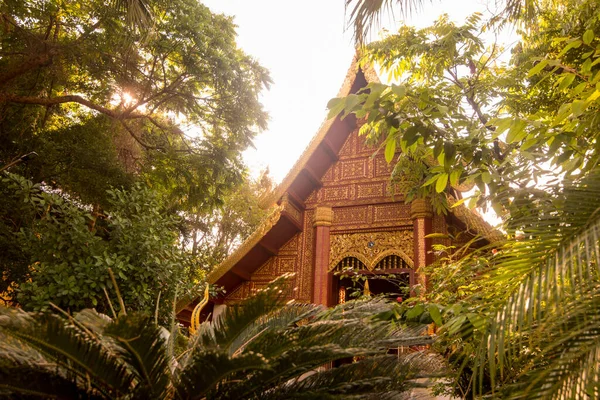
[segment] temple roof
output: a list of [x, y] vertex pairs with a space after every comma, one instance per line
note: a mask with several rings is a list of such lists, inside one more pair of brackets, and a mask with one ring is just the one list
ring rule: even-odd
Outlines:
[[[337, 159], [337, 153], [351, 132], [347, 125], [353, 125], [357, 122], [351, 115], [342, 121], [338, 118], [326, 119], [298, 160], [284, 179], [261, 203], [264, 208], [272, 208], [271, 213], [247, 240], [208, 275], [207, 279], [210, 284], [218, 284], [229, 289], [250, 278], [250, 274], [277, 252], [278, 248], [302, 229], [301, 211], [305, 198], [318, 186], [320, 177]], [[502, 239], [502, 235], [488, 224], [477, 212], [460, 205], [451, 209], [452, 214], [460, 220], [470, 231], [485, 238], [491, 243]], [[359, 90], [372, 82], [380, 82], [373, 68], [359, 67], [358, 56], [355, 56], [337, 97], [344, 97]], [[456, 200], [449, 195], [449, 204], [454, 204]], [[299, 182], [310, 182], [302, 185]]]

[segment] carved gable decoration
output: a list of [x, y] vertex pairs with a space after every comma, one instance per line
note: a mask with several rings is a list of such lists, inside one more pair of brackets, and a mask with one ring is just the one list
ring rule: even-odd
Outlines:
[[403, 230], [399, 231], [392, 231], [361, 233], [357, 233], [337, 234], [331, 235], [330, 244], [329, 271], [333, 270], [340, 261], [347, 257], [354, 257], [361, 261], [371, 271], [377, 264], [377, 263], [387, 256], [392, 254], [401, 256], [408, 265], [413, 267], [414, 265], [411, 255], [413, 252], [413, 234], [412, 230]]

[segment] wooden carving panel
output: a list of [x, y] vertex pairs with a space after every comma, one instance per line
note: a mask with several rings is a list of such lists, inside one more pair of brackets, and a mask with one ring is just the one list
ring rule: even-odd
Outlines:
[[323, 188], [322, 194], [323, 201], [328, 202], [332, 202], [340, 200], [350, 200], [350, 185], [340, 186], [327, 187]]
[[393, 169], [393, 165], [388, 163], [387, 162], [383, 156], [377, 156], [374, 160], [374, 177], [385, 177], [389, 178], [391, 175]]
[[345, 161], [340, 161], [341, 169], [341, 175], [340, 180], [345, 180], [361, 178], [368, 178], [368, 168], [367, 157], [362, 159]]
[[357, 184], [356, 193], [356, 199], [365, 199], [383, 197], [385, 193], [385, 182], [377, 182], [375, 183], [361, 183]]
[[403, 203], [389, 203], [391, 204], [375, 205], [374, 208], [373, 223], [385, 223], [394, 222], [409, 225], [412, 223], [410, 215], [410, 206]]
[[411, 267], [414, 265], [412, 258], [414, 242], [412, 230], [403, 230], [401, 231], [393, 231], [373, 232], [342, 234], [336, 234], [331, 236], [330, 248], [329, 269], [331, 270], [344, 258], [350, 256], [358, 258], [366, 265], [368, 269], [372, 269], [383, 257], [392, 254], [400, 255]]
[[338, 154], [341, 158], [344, 157], [351, 157], [355, 155], [356, 153], [356, 142], [359, 138], [357, 137], [358, 129], [355, 130], [355, 131], [351, 133], [339, 152]]
[[336, 208], [334, 211], [334, 225], [364, 225], [369, 223], [369, 206], [359, 206], [357, 207], [350, 207]]
[[312, 302], [313, 275], [314, 239], [314, 231], [312, 224], [314, 214], [314, 210], [306, 210], [304, 214], [305, 216], [302, 239], [302, 250], [298, 275], [298, 300], [305, 302]]

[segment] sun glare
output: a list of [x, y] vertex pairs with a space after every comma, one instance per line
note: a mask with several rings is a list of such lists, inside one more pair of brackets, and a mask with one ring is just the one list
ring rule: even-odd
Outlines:
[[121, 105], [127, 107], [128, 107], [134, 104], [137, 100], [133, 95], [126, 91], [119, 91], [115, 93], [114, 93], [111, 99], [111, 104], [115, 106]]

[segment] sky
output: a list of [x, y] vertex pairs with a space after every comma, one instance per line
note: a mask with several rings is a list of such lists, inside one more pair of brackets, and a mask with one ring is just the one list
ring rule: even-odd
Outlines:
[[[343, 82], [355, 51], [351, 30], [346, 30], [344, 0], [306, 0], [300, 1], [274, 0], [202, 0], [212, 11], [232, 16], [237, 27], [238, 46], [255, 58], [270, 71], [273, 82], [271, 89], [262, 93], [261, 101], [270, 116], [269, 128], [257, 137], [254, 148], [244, 152], [244, 158], [254, 177], [267, 166], [276, 184], [282, 180], [299, 157], [326, 118], [328, 101], [336, 96]], [[489, 1], [490, 7], [485, 0], [456, 0], [432, 1], [424, 0], [422, 8], [404, 20], [397, 14], [396, 18], [384, 17], [382, 23], [393, 33], [401, 23], [418, 27], [430, 26], [442, 13], [447, 13], [452, 20], [459, 22], [475, 11], [484, 12], [494, 5], [494, 0]]]

